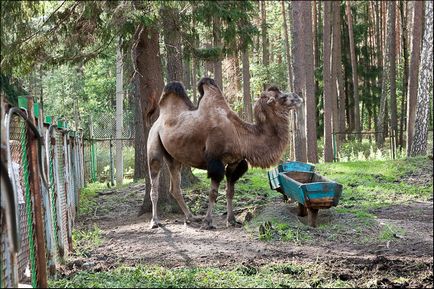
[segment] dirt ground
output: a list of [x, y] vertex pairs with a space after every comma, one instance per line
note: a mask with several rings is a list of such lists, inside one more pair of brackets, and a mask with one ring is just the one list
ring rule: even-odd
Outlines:
[[[304, 264], [309, 263], [319, 264], [336, 278], [364, 286], [383, 287], [433, 287], [433, 202], [419, 202], [372, 210], [376, 217], [368, 222], [355, 218], [352, 214], [340, 214], [333, 210], [321, 210], [318, 218], [319, 228], [306, 227], [306, 218], [297, 217], [295, 204], [288, 204], [276, 199], [255, 210], [256, 220], [278, 219], [288, 223], [295, 228], [300, 228], [312, 238], [301, 242], [263, 241], [258, 238], [258, 232], [254, 226], [241, 228], [226, 228], [225, 215], [215, 215], [216, 230], [207, 231], [195, 226], [186, 226], [183, 221], [183, 216], [168, 215], [159, 217], [165, 226], [155, 229], [148, 229], [150, 215], [137, 217], [138, 206], [143, 196], [141, 185], [132, 185], [127, 188], [108, 195], [99, 195], [98, 200], [99, 207], [92, 216], [79, 219], [76, 228], [80, 230], [90, 229], [96, 224], [102, 231], [103, 243], [88, 254], [88, 258], [73, 256], [63, 269], [63, 274], [69, 275], [79, 270], [88, 269], [97, 271], [110, 269], [121, 265], [154, 264], [171, 268], [178, 267], [209, 267], [230, 268], [238, 265], [259, 266], [278, 263], [289, 262]], [[390, 237], [383, 240], [375, 239], [381, 230], [388, 227], [401, 228]]]

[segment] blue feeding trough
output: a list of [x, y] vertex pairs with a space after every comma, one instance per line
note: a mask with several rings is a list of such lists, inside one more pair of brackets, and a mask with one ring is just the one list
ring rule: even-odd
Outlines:
[[271, 189], [276, 190], [280, 192], [293, 201], [298, 202], [299, 216], [304, 216], [308, 215], [308, 220], [309, 224], [315, 228], [318, 211], [320, 209], [327, 209], [333, 206], [337, 206], [342, 192], [342, 185], [336, 182], [330, 180], [314, 172], [314, 165], [299, 162], [286, 162], [273, 169], [268, 172], [268, 176]]

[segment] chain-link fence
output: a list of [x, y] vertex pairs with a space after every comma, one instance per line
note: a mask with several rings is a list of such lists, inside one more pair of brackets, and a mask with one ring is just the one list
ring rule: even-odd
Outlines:
[[[85, 139], [84, 148], [84, 177], [87, 182], [103, 182], [108, 183], [113, 186], [115, 181], [116, 165], [115, 161], [117, 152], [122, 153], [123, 166], [123, 174], [124, 178], [132, 178], [134, 165], [134, 138], [135, 130], [132, 113], [127, 110], [123, 116], [122, 132], [120, 137], [116, 138], [116, 126], [114, 114], [106, 114], [91, 119], [88, 123], [88, 127], [85, 129], [88, 133]], [[117, 146], [121, 146], [118, 150]]]
[[7, 175], [2, 171], [1, 232], [1, 258], [0, 283], [1, 287], [15, 287], [19, 284], [30, 284], [34, 287], [47, 287], [47, 271], [52, 274], [56, 271], [56, 267], [62, 259], [72, 248], [72, 228], [77, 208], [80, 188], [84, 186], [83, 165], [83, 151], [82, 136], [78, 133], [69, 131], [61, 121], [56, 126], [49, 121], [44, 123], [39, 117], [37, 106], [34, 111], [40, 125], [36, 126], [33, 121], [33, 105], [31, 100], [22, 109], [5, 105], [4, 116], [1, 120], [2, 142], [2, 168], [7, 168]]

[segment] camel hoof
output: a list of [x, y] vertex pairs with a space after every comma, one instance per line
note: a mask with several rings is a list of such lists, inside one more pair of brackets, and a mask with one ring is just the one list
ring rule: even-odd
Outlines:
[[202, 224], [201, 228], [207, 230], [213, 230], [217, 228], [212, 224], [212, 221], [204, 220], [203, 224]]
[[226, 226], [229, 227], [240, 228], [244, 225], [242, 223], [237, 221], [234, 219], [232, 220], [228, 220]]
[[197, 216], [191, 216], [185, 219], [185, 221], [186, 224], [196, 223], [200, 223], [202, 220], [202, 218]]
[[159, 221], [157, 221], [151, 220], [149, 227], [150, 229], [154, 229], [160, 227], [160, 225], [161, 225]]

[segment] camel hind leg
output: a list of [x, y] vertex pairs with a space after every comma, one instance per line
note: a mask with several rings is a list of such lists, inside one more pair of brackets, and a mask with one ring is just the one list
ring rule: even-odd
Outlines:
[[177, 161], [170, 156], [166, 154], [165, 159], [169, 167], [170, 175], [170, 192], [177, 202], [184, 214], [186, 219], [186, 223], [188, 223], [199, 220], [195, 217], [193, 215], [186, 204], [182, 194], [181, 187], [181, 163]]
[[152, 204], [152, 218], [150, 222], [150, 228], [156, 228], [160, 226], [160, 222], [158, 216], [158, 195], [160, 172], [162, 168], [163, 164], [164, 148], [162, 144], [157, 131], [151, 128], [148, 139], [147, 151], [148, 163], [148, 167], [151, 185], [150, 197]]

